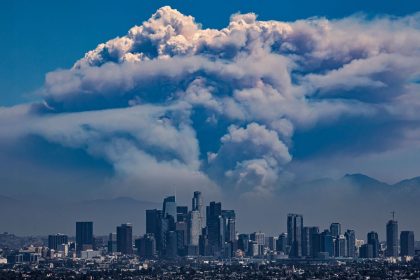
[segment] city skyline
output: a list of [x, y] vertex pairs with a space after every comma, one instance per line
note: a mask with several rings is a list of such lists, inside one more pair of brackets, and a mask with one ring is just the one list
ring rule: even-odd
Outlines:
[[[325, 260], [332, 258], [343, 258], [354, 259], [414, 257], [416, 245], [415, 235], [413, 231], [405, 230], [399, 231], [398, 222], [395, 218], [395, 211], [390, 212], [392, 215], [386, 225], [386, 238], [384, 243], [375, 231], [371, 231], [366, 234], [366, 239], [357, 239], [354, 229], [345, 229], [339, 221], [331, 222], [329, 228], [324, 230], [317, 225], [308, 226], [301, 214], [287, 213], [287, 230], [272, 236], [260, 230], [247, 233], [242, 232], [235, 227], [237, 218], [234, 210], [226, 210], [220, 202], [210, 201], [206, 207], [205, 218], [200, 211], [204, 199], [200, 192], [194, 191], [190, 207], [177, 204], [176, 196], [165, 196], [161, 209], [149, 209], [145, 211], [146, 221], [146, 233], [139, 235], [133, 234], [133, 226], [130, 222], [116, 226], [116, 232], [109, 233], [107, 241], [95, 234], [93, 221], [77, 221], [74, 240], [66, 235], [59, 233], [48, 235], [48, 257], [53, 258], [56, 253], [60, 258], [65, 257], [88, 259], [105, 254], [137, 255], [147, 259], [175, 259], [185, 257], [192, 257], [203, 256], [226, 259], [247, 257], [252, 258], [259, 258]], [[37, 259], [37, 254], [29, 259]]]
[[[157, 226], [156, 219], [168, 216], [173, 217], [167, 221], [167, 227], [175, 230], [176, 226], [176, 222], [185, 222], [188, 228], [194, 227], [189, 221], [193, 219], [200, 230], [209, 225], [206, 221], [208, 216], [212, 215], [229, 217], [233, 217], [234, 221], [234, 233], [229, 234], [237, 237], [245, 232], [236, 227], [237, 215], [235, 210], [227, 210], [222, 208], [222, 202], [208, 201], [208, 206], [205, 205], [205, 200], [202, 193], [198, 191], [194, 191], [190, 206], [179, 203], [178, 205], [175, 195], [169, 195], [164, 197], [161, 209], [146, 209], [144, 212], [145, 219], [143, 224], [137, 222], [137, 231], [134, 232], [133, 229], [136, 223], [130, 220], [122, 221], [120, 225], [111, 225], [118, 232], [121, 228], [130, 227], [131, 236], [140, 236], [149, 234], [155, 231]], [[321, 233], [320, 228], [324, 227], [334, 236], [345, 235], [349, 230], [354, 232], [354, 230], [345, 227], [353, 228], [357, 225], [347, 225], [337, 221], [325, 221], [322, 226], [304, 222], [303, 218], [304, 214], [289, 213], [285, 213], [284, 225], [275, 233], [266, 231], [262, 228], [256, 228], [247, 234], [259, 232], [277, 235], [279, 236], [284, 233], [289, 233], [286, 241], [290, 244], [291, 253], [300, 256], [304, 255], [304, 231]], [[385, 220], [386, 224], [382, 238], [377, 237], [380, 230], [371, 227], [370, 232], [359, 233], [360, 240], [367, 236], [365, 242], [369, 243], [370, 234], [376, 240], [383, 242], [391, 239], [388, 248], [395, 246], [399, 247], [399, 232], [403, 232], [407, 233], [416, 231], [409, 230], [405, 225], [400, 231], [398, 229], [398, 214], [394, 211], [388, 211], [389, 219]], [[53, 236], [60, 239], [69, 236], [79, 240], [78, 244], [82, 244], [78, 251], [86, 244], [90, 250], [93, 243], [94, 221], [80, 220], [75, 222], [76, 228], [74, 235], [60, 231], [48, 236]], [[114, 232], [100, 232], [97, 236], [117, 236], [118, 234]], [[199, 212], [200, 206], [206, 208], [205, 215]], [[388, 254], [394, 256], [397, 249], [392, 249]], [[210, 219], [210, 225], [215, 222], [220, 223]], [[196, 234], [201, 235], [201, 230]], [[192, 237], [189, 234], [188, 241]], [[172, 204], [168, 208], [168, 203]], [[221, 227], [218, 223], [216, 227]]]
[[[102, 235], [108, 234], [109, 229], [113, 227], [109, 222], [109, 216], [113, 211], [113, 207], [122, 207], [127, 206], [126, 212], [121, 212], [112, 219], [118, 224], [127, 222], [132, 223], [136, 234], [142, 234], [146, 233], [146, 227], [141, 225], [146, 225], [143, 215], [139, 215], [132, 211], [145, 211], [147, 207], [156, 207], [163, 204], [156, 202], [143, 202], [129, 198], [121, 197], [116, 199], [106, 200], [98, 200], [86, 201], [82, 205], [95, 205], [93, 215], [90, 212], [80, 215], [79, 220], [96, 220], [99, 225], [98, 231]], [[236, 227], [249, 231], [253, 229], [258, 230], [262, 230], [270, 234], [287, 230], [286, 223], [286, 213], [295, 212], [290, 209], [286, 209], [282, 211], [276, 211], [274, 218], [270, 213], [266, 213], [266, 217], [265, 224], [270, 224], [269, 228], [261, 225], [254, 227], [255, 222], [253, 217], [248, 220], [240, 219]], [[371, 222], [368, 221], [369, 226], [361, 228], [357, 218], [352, 222], [343, 222], [341, 217], [334, 215], [327, 219], [328, 215], [317, 215], [316, 211], [311, 210], [297, 211], [309, 218], [312, 224], [317, 224], [327, 228], [335, 220], [341, 220], [343, 225], [351, 226], [358, 230], [355, 232], [367, 232], [373, 228], [377, 228], [377, 231], [384, 237], [386, 233], [386, 228], [379, 226], [370, 226]], [[78, 220], [71, 216], [67, 216], [67, 220], [60, 219], [55, 222], [52, 228], [55, 228], [57, 232], [65, 233], [71, 236], [72, 228], [72, 222]], [[38, 235], [46, 235], [53, 230], [48, 230], [41, 224], [39, 231], [22, 233], [11, 228], [5, 228], [5, 231], [16, 233], [21, 236]], [[376, 224], [382, 225], [383, 222], [388, 221], [391, 216], [396, 213], [389, 208], [375, 214], [382, 216], [383, 220], [375, 220]], [[414, 219], [405, 216], [405, 213], [397, 214], [403, 222], [403, 230], [405, 225], [409, 225]], [[248, 207], [248, 212], [236, 211], [238, 217], [246, 217], [248, 213], [251, 213], [258, 209]], [[186, 198], [181, 199], [183, 205], [188, 205], [188, 203], [196, 203], [194, 198]], [[225, 200], [220, 200], [231, 208], [237, 206], [237, 204], [232, 204]], [[203, 199], [200, 192], [196, 191], [193, 193], [199, 193], [201, 204], [202, 206], [204, 201], [209, 201]], [[419, 231], [416, 223], [414, 223], [412, 230]], [[175, 195], [168, 195], [167, 199], [175, 199]], [[11, 200], [15, 204], [20, 200]], [[82, 204], [75, 204], [77, 208]], [[132, 218], [125, 218], [126, 214]], [[82, 211], [86, 211], [86, 208], [81, 208]], [[115, 205], [111, 206], [114, 201]], [[66, 231], [61, 229], [67, 228]]]

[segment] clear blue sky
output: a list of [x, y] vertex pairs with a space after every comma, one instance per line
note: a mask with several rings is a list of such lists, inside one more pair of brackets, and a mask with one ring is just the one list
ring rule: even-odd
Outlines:
[[2, 0], [0, 6], [0, 28], [2, 63], [0, 63], [0, 106], [7, 106], [23, 102], [31, 101], [35, 98], [32, 93], [43, 84], [44, 77], [47, 72], [60, 68], [68, 68], [88, 50], [93, 49], [98, 43], [106, 41], [111, 38], [124, 35], [131, 26], [140, 24], [159, 8], [164, 5], [169, 5], [185, 14], [193, 15], [204, 27], [220, 28], [226, 25], [231, 14], [238, 12], [254, 12], [258, 14], [260, 19], [271, 19], [287, 21], [314, 16], [324, 16], [330, 18], [338, 18], [360, 12], [373, 16], [381, 14], [403, 15], [412, 13], [420, 10], [420, 1], [414, 0], [357, 0], [347, 1], [325, 0], [320, 1], [306, 0], [275, 0], [271, 1], [259, 0], [200, 1], [192, 0], [170, 1], [96, 1], [76, 0], [68, 1], [44, 0], [40, 1], [24, 0]]

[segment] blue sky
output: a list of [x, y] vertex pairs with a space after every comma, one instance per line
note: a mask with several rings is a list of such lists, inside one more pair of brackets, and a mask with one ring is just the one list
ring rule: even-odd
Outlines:
[[324, 16], [330, 18], [339, 18], [361, 12], [373, 16], [383, 14], [389, 14], [399, 16], [409, 14], [420, 10], [420, 1], [404, 0], [365, 1], [361, 0], [347, 1], [337, 1], [329, 0], [317, 1], [305, 0], [285, 1], [281, 0], [267, 1], [244, 0], [222, 1], [194, 1], [190, 0], [172, 1], [90, 1], [77, 0], [73, 1], [63, 1], [45, 0], [41, 1], [19, 0], [6, 0], [1, 2], [0, 17], [0, 35], [3, 42], [0, 46], [0, 51], [3, 55], [3, 61], [0, 65], [0, 105], [6, 106], [38, 99], [33, 93], [43, 85], [45, 74], [58, 68], [68, 68], [87, 51], [95, 47], [99, 42], [103, 42], [115, 37], [124, 35], [129, 28], [149, 18], [152, 13], [162, 6], [169, 5], [184, 13], [193, 15], [204, 27], [219, 28], [226, 26], [229, 21], [230, 15], [237, 12], [255, 12], [261, 20], [274, 20], [289, 21], [316, 16]]

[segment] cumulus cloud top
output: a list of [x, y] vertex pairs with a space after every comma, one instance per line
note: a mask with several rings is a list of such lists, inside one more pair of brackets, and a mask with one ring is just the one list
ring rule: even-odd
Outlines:
[[[126, 35], [100, 44], [75, 63], [71, 69], [58, 70], [47, 74], [43, 93], [44, 103], [30, 105], [30, 109], [1, 108], [0, 115], [17, 120], [18, 126], [13, 129], [16, 135], [36, 134], [56, 143], [88, 151], [91, 155], [104, 158], [114, 166], [118, 178], [137, 188], [142, 194], [156, 184], [163, 190], [169, 184], [176, 184], [182, 189], [200, 186], [218, 191], [219, 187], [247, 192], [269, 193], [281, 187], [281, 178], [292, 160], [295, 134], [326, 125], [352, 124], [353, 119], [376, 128], [378, 123], [386, 120], [390, 127], [398, 126], [401, 139], [406, 134], [401, 123], [417, 124], [420, 104], [420, 13], [400, 18], [384, 17], [369, 19], [362, 16], [354, 16], [337, 20], [314, 18], [291, 22], [259, 21], [254, 13], [232, 15], [228, 27], [221, 29], [204, 29], [191, 17], [167, 6], [160, 9], [141, 25], [132, 27]], [[2, 128], [13, 122], [1, 117]], [[393, 149], [395, 142], [383, 145], [383, 149]], [[11, 136], [2, 129], [1, 136]], [[162, 177], [175, 177], [171, 181]]]

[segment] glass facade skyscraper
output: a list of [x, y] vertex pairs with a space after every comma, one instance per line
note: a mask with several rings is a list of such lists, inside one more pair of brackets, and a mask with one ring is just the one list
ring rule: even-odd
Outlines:
[[377, 232], [372, 231], [367, 234], [367, 243], [371, 245], [372, 245], [372, 257], [374, 258], [378, 258], [379, 256], [379, 252], [380, 246], [378, 234]]
[[356, 242], [355, 231], [353, 230], [347, 230], [344, 235], [346, 240], [346, 257], [354, 258], [356, 255]]
[[289, 254], [291, 257], [298, 258], [302, 256], [302, 235], [303, 223], [303, 219], [302, 215], [294, 214], [288, 214], [287, 222], [287, 226], [288, 244], [290, 247], [290, 254]]
[[391, 220], [387, 223], [386, 228], [386, 246], [387, 244], [386, 255], [388, 257], [398, 257], [398, 222], [394, 220]]
[[209, 249], [211, 254], [217, 254], [220, 252], [222, 243], [223, 220], [222, 216], [221, 203], [211, 202], [209, 206], [207, 206], [206, 212], [207, 212], [206, 216], [207, 229], [208, 239], [208, 243]]
[[124, 224], [121, 224], [123, 225], [117, 227], [117, 251], [123, 254], [132, 254], [133, 252], [132, 231], [132, 225], [128, 223]]
[[414, 256], [415, 252], [415, 245], [414, 232], [412, 231], [401, 231], [400, 238], [400, 250], [401, 250], [400, 254], [402, 257], [407, 256]]
[[88, 249], [93, 249], [93, 222], [88, 221], [90, 222], [76, 222], [76, 250], [79, 252]]

